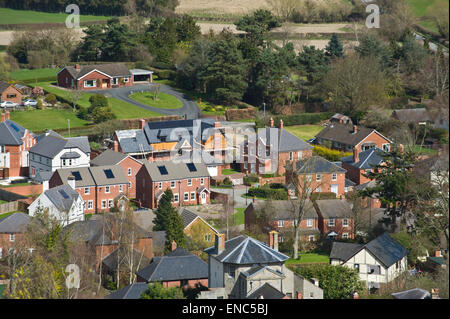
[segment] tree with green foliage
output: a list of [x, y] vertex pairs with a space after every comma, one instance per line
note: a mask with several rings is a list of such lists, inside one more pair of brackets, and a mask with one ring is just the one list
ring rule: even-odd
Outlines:
[[271, 12], [267, 10], [261, 9], [257, 9], [254, 13], [250, 15], [246, 15], [235, 23], [237, 30], [246, 32], [246, 36], [255, 46], [259, 47], [263, 46], [264, 42], [267, 38], [268, 32], [274, 28], [281, 26], [281, 25], [277, 18], [273, 16]]
[[156, 283], [149, 284], [148, 289], [144, 292], [142, 293], [141, 298], [142, 299], [185, 299], [182, 288], [178, 287], [172, 287], [168, 288], [164, 287], [161, 283], [158, 282]]
[[327, 56], [331, 58], [342, 57], [344, 54], [342, 43], [341, 43], [337, 34], [333, 34], [328, 44], [325, 49], [326, 53]]
[[298, 274], [308, 279], [315, 278], [319, 279], [319, 287], [323, 289], [324, 299], [352, 299], [354, 291], [361, 293], [364, 289], [364, 283], [360, 280], [359, 275], [356, 270], [345, 266], [325, 265], [317, 266], [297, 267], [295, 270]]
[[107, 107], [98, 107], [94, 109], [90, 115], [93, 122], [97, 124], [103, 122], [115, 119], [117, 117], [109, 106], [105, 106]]
[[100, 48], [102, 54], [101, 56], [103, 61], [126, 61], [130, 58], [133, 48], [137, 47], [138, 45], [136, 34], [130, 30], [126, 24], [121, 24], [118, 18], [114, 18], [110, 20], [109, 19], [104, 29], [104, 38]]
[[85, 35], [80, 45], [75, 51], [72, 59], [75, 61], [83, 60], [81, 61], [98, 61], [101, 57], [101, 49], [105, 36], [103, 26], [98, 24], [90, 25], [84, 30]]
[[390, 49], [385, 45], [383, 41], [373, 34], [367, 34], [359, 40], [359, 45], [354, 50], [362, 57], [366, 57], [375, 58], [380, 64], [383, 70], [387, 69], [388, 67], [392, 66], [392, 53]]
[[307, 78], [309, 85], [313, 86], [319, 82], [327, 72], [329, 69], [327, 58], [323, 50], [317, 49], [313, 46], [303, 46], [302, 51], [298, 55], [298, 59], [299, 67], [302, 72]]
[[107, 98], [102, 94], [94, 94], [89, 98], [90, 106], [88, 110], [89, 113], [93, 112], [93, 110], [99, 107], [105, 107], [109, 106]]

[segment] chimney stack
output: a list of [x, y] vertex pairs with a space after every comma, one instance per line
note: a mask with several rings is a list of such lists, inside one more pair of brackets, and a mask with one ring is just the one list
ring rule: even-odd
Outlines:
[[441, 251], [440, 250], [436, 250], [435, 253], [435, 257], [442, 257]]
[[359, 155], [358, 151], [356, 147], [354, 147], [353, 150], [353, 162], [356, 163], [359, 161]]
[[114, 147], [113, 149], [115, 152], [119, 152], [119, 144], [115, 139], [114, 142]]
[[176, 240], [173, 240], [171, 246], [171, 251], [173, 251], [177, 249], [177, 245], [175, 241]]
[[270, 127], [274, 127], [274, 121], [272, 117], [270, 119]]
[[10, 112], [8, 111], [6, 111], [5, 116], [6, 120], [10, 120]]
[[81, 69], [79, 64], [76, 64], [75, 67], [76, 70], [80, 70]]
[[357, 133], [358, 131], [358, 129], [357, 125], [353, 125], [353, 133]]
[[215, 237], [215, 246], [216, 254], [220, 254], [225, 248], [225, 234], [216, 234]]
[[68, 176], [68, 184], [72, 189], [76, 189], [75, 188], [76, 181], [74, 176], [73, 175], [69, 175], [71, 176]]
[[278, 232], [273, 230], [269, 232], [269, 244], [270, 248], [275, 249], [273, 250], [278, 251]]
[[283, 125], [283, 121], [281, 118], [280, 123], [280, 129], [283, 129], [284, 123]]
[[139, 127], [141, 130], [145, 130], [144, 129], [146, 123], [144, 119], [140, 119], [139, 122]]
[[1, 116], [1, 122], [5, 122], [6, 118], [6, 114], [4, 113], [2, 113]]

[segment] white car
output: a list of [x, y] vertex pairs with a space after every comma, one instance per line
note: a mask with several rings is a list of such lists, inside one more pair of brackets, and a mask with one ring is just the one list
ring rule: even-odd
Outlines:
[[0, 103], [0, 107], [5, 108], [11, 107], [9, 108], [11, 108], [19, 106], [17, 105], [19, 104], [12, 102], [8, 101], [4, 101]]
[[23, 103], [24, 106], [37, 106], [37, 101], [32, 99], [26, 99], [28, 100], [24, 100]]

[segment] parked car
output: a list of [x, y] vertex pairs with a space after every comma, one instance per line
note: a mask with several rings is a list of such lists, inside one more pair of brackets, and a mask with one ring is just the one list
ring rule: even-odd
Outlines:
[[37, 106], [37, 101], [33, 99], [27, 99], [25, 100], [21, 103], [25, 106]]
[[18, 106], [18, 104], [13, 102], [8, 101], [4, 101], [0, 103], [0, 107], [5, 108], [13, 108]]

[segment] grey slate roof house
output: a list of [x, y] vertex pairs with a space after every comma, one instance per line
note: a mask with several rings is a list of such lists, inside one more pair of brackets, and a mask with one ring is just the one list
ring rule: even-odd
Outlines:
[[0, 219], [0, 234], [9, 234], [22, 233], [27, 230], [26, 229], [31, 220], [30, 216], [24, 213], [15, 213], [8, 216], [4, 217]]
[[143, 292], [145, 292], [148, 288], [148, 284], [144, 282], [137, 282], [116, 291], [107, 296], [107, 299], [140, 299]]
[[345, 173], [346, 170], [339, 166], [319, 156], [311, 156], [313, 157], [303, 159], [296, 162], [295, 168], [297, 174], [312, 174], [323, 173], [321, 174], [328, 173]]
[[[23, 127], [15, 122], [8, 119], [0, 123], [0, 146], [11, 145], [19, 146], [23, 144], [22, 139], [26, 133], [27, 129]], [[29, 132], [35, 137], [37, 136], [33, 133]]]
[[360, 170], [372, 169], [374, 167], [381, 164], [383, 161], [382, 155], [387, 153], [377, 147], [360, 152], [358, 157], [358, 161], [354, 163], [354, 157], [353, 155], [342, 158], [342, 162], [346, 164], [354, 167]]
[[288, 297], [287, 296], [271, 285], [267, 283], [265, 283], [253, 292], [246, 297], [246, 299], [285, 299]]
[[127, 157], [125, 154], [108, 149], [96, 157], [90, 162], [92, 166], [102, 166], [113, 165], [117, 165]]
[[417, 124], [424, 125], [428, 123], [433, 123], [433, 121], [426, 108], [416, 108], [412, 109], [401, 109], [393, 110], [392, 116], [401, 122], [406, 123], [412, 122], [413, 123]]
[[380, 284], [384, 284], [391, 281], [408, 269], [407, 262], [407, 250], [389, 235], [390, 234], [386, 232], [375, 239], [364, 245], [353, 244], [349, 243], [334, 242], [332, 248], [330, 256], [330, 263], [333, 265], [344, 265], [358, 270], [361, 280], [366, 281], [368, 288], [379, 288]]

